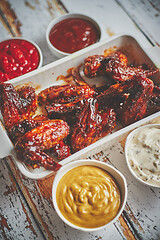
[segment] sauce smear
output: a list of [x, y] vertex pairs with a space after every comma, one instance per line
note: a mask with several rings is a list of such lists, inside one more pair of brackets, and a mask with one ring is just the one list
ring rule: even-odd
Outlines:
[[37, 68], [39, 64], [40, 58], [39, 53], [35, 46], [31, 43], [25, 40], [21, 39], [9, 39], [11, 40], [7, 40], [0, 43], [0, 82], [4, 82], [29, 72]]
[[72, 53], [88, 46], [95, 43], [99, 40], [100, 37], [98, 29], [94, 26], [94, 24], [84, 19], [74, 18], [70, 18], [68, 19], [62, 20], [62, 21], [58, 23], [51, 29], [49, 37], [50, 41], [54, 47], [55, 47], [59, 50], [68, 53]]

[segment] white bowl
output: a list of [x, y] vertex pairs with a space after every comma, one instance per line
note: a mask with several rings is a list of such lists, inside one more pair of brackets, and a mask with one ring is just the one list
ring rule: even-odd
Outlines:
[[150, 128], [155, 127], [160, 129], [160, 124], [148, 124], [137, 128], [130, 133], [126, 139], [125, 148], [125, 157], [128, 168], [131, 174], [140, 182], [148, 186], [153, 187], [160, 187], [160, 186], [155, 185], [145, 181], [138, 176], [134, 171], [129, 160], [128, 155], [129, 146], [135, 135], [137, 133], [144, 128]]
[[[102, 162], [95, 160], [80, 160], [72, 162], [68, 164], [67, 164], [60, 169], [56, 175], [53, 183], [52, 192], [52, 198], [54, 207], [59, 217], [68, 225], [73, 228], [87, 232], [96, 231], [101, 229], [116, 221], [121, 214], [125, 206], [127, 197], [127, 184], [125, 179], [123, 175], [117, 170], [113, 167], [103, 162]], [[77, 226], [68, 221], [62, 214], [58, 207], [57, 203], [56, 198], [57, 187], [59, 182], [64, 175], [70, 170], [79, 166], [83, 166], [86, 165], [90, 165], [98, 167], [106, 171], [114, 178], [117, 183], [120, 190], [121, 198], [121, 202], [119, 210], [117, 214], [112, 221], [100, 227], [92, 228], [86, 228]]]
[[90, 21], [91, 23], [95, 25], [95, 26], [98, 30], [99, 34], [99, 42], [102, 38], [102, 32], [103, 32], [102, 28], [98, 22], [97, 22], [92, 18], [86, 15], [77, 13], [69, 13], [71, 14], [66, 14], [56, 18], [51, 21], [48, 26], [46, 32], [46, 40], [49, 47], [49, 48], [54, 55], [59, 58], [64, 57], [70, 55], [70, 53], [67, 53], [59, 50], [55, 47], [54, 47], [50, 41], [49, 36], [51, 30], [54, 26], [54, 25], [63, 20], [71, 18], [78, 18]]
[[20, 37], [12, 37], [14, 38], [9, 38], [2, 41], [1, 43], [9, 40], [15, 40], [13, 39], [23, 40], [28, 42], [32, 44], [37, 50], [39, 54], [39, 63], [37, 68], [40, 68], [42, 66], [43, 62], [43, 57], [42, 52], [40, 48], [36, 43], [29, 39]]

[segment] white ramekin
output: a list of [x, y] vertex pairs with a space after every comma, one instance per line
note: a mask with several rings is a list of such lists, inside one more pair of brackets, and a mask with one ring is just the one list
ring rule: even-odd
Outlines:
[[51, 21], [48, 26], [46, 32], [46, 40], [49, 47], [49, 48], [54, 55], [59, 58], [60, 58], [70, 55], [70, 53], [67, 53], [59, 50], [55, 47], [52, 44], [49, 39], [49, 35], [51, 30], [54, 26], [54, 25], [63, 20], [71, 18], [78, 18], [87, 20], [94, 24], [97, 29], [99, 33], [99, 42], [102, 38], [102, 31], [103, 33], [101, 25], [95, 20], [92, 18], [86, 15], [77, 13], [68, 13], [70, 14], [66, 14], [56, 18]]
[[[96, 231], [101, 229], [104, 228], [117, 220], [117, 219], [121, 214], [125, 206], [127, 197], [127, 184], [124, 176], [116, 169], [110, 165], [109, 165], [106, 163], [95, 160], [78, 160], [73, 162], [72, 162], [63, 166], [62, 167], [58, 172], [55, 177], [53, 184], [52, 191], [52, 198], [54, 207], [59, 217], [68, 225], [73, 228], [87, 232]], [[121, 204], [118, 212], [114, 219], [108, 223], [100, 227], [92, 228], [85, 228], [77, 226], [68, 221], [62, 214], [58, 207], [56, 199], [56, 193], [58, 184], [62, 177], [70, 170], [79, 166], [83, 166], [84, 165], [89, 165], [96, 166], [106, 171], [114, 178], [118, 185], [120, 190], [121, 198]]]
[[144, 125], [140, 127], [139, 127], [134, 130], [127, 136], [125, 146], [125, 157], [128, 168], [130, 172], [139, 182], [151, 187], [158, 187], [159, 189], [159, 186], [149, 183], [145, 181], [138, 176], [136, 174], [132, 168], [128, 158], [128, 152], [129, 146], [136, 133], [140, 131], [141, 129], [149, 127], [153, 127], [160, 128], [160, 124], [148, 124]]

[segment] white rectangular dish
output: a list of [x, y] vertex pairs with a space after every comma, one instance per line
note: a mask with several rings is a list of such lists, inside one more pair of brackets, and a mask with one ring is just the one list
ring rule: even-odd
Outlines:
[[[129, 57], [129, 61], [133, 62], [139, 65], [144, 63], [149, 64], [155, 67], [157, 64], [154, 63], [154, 59], [150, 55], [132, 36], [126, 35], [119, 35], [111, 38], [107, 41], [103, 41], [95, 44], [87, 48], [70, 55], [62, 59], [58, 60], [39, 69], [22, 76], [9, 81], [7, 81], [11, 83], [15, 86], [21, 85], [29, 83], [29, 84], [37, 89], [37, 93], [46, 88], [53, 85], [59, 85], [63, 83], [63, 80], [56, 80], [59, 75], [67, 75], [67, 71], [69, 68], [76, 67], [81, 64], [86, 57], [97, 54], [103, 54], [105, 50], [111, 47], [123, 48], [127, 53]], [[8, 136], [4, 126], [3, 125], [3, 120], [1, 115], [0, 117], [1, 120], [0, 125], [0, 158], [12, 155], [19, 169], [26, 177], [34, 179], [40, 179], [51, 175], [54, 172], [39, 168], [35, 169], [29, 168], [22, 162], [17, 159], [14, 147]], [[129, 131], [139, 126], [148, 122], [156, 117], [160, 116], [160, 112], [159, 112], [121, 129], [99, 140], [93, 144], [73, 154], [69, 157], [59, 162], [63, 165], [71, 161], [79, 159], [85, 158], [88, 151], [92, 151], [93, 154], [104, 149], [107, 143], [115, 138], [122, 136]], [[160, 81], [160, 74], [156, 74], [156, 75], [152, 77], [152, 80], [157, 83]]]

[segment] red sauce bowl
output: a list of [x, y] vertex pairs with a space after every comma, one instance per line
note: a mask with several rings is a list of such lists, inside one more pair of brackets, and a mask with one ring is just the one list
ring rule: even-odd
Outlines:
[[4, 82], [20, 76], [36, 69], [42, 66], [43, 56], [42, 58], [42, 53], [40, 49], [37, 44], [29, 40], [22, 38], [11, 38], [0, 42], [0, 82]]
[[102, 31], [100, 25], [93, 19], [88, 16], [81, 14], [71, 13], [73, 14], [69, 14], [63, 15], [53, 20], [49, 25], [46, 32], [46, 39], [49, 47], [53, 54], [59, 58], [70, 55], [71, 54], [82, 49], [91, 45], [97, 42], [99, 42], [102, 36]]

